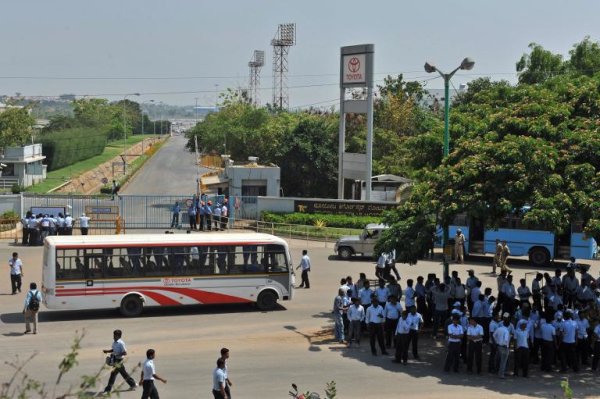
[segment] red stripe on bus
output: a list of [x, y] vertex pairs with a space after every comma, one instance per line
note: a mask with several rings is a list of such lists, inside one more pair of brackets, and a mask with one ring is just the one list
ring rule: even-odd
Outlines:
[[134, 291], [139, 292], [154, 299], [153, 295], [161, 296], [174, 303], [162, 303], [157, 300], [161, 305], [174, 305], [181, 304], [169, 298], [154, 291], [166, 291], [171, 292], [189, 297], [203, 304], [229, 303], [252, 302], [252, 301], [244, 298], [192, 288], [164, 287], [116, 287], [114, 288], [93, 288], [83, 289], [79, 288], [73, 289], [65, 289], [57, 290], [56, 297], [75, 296], [87, 296], [114, 295], [123, 294]]
[[139, 291], [144, 295], [145, 295], [149, 297], [162, 306], [168, 306], [181, 305], [181, 303], [174, 300], [162, 294], [150, 291]]

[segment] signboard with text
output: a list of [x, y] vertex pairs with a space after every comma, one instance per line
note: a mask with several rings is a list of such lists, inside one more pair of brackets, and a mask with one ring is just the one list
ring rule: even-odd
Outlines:
[[342, 66], [343, 64], [342, 82], [345, 84], [351, 83], [352, 84], [359, 83], [366, 84], [366, 54], [356, 54], [352, 55], [347, 55], [343, 56]]
[[379, 203], [369, 202], [347, 201], [330, 201], [308, 200], [294, 200], [294, 211], [304, 213], [342, 214], [346, 214], [360, 216], [380, 216], [384, 212], [395, 208], [398, 205], [394, 203]]

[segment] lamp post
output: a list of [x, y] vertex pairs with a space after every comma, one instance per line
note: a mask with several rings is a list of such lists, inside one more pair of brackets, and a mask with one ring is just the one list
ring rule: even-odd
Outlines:
[[[468, 57], [463, 59], [460, 65], [451, 72], [446, 74], [441, 71], [434, 65], [428, 62], [425, 63], [424, 68], [427, 73], [438, 72], [444, 80], [444, 110], [445, 108], [444, 117], [444, 132], [443, 155], [445, 159], [449, 154], [449, 88], [450, 80], [458, 70], [470, 70], [474, 67], [475, 61]], [[443, 271], [444, 279], [449, 276], [449, 268], [448, 261], [445, 250], [449, 240], [449, 234], [448, 225], [443, 225], [443, 238], [442, 245], [444, 253], [443, 258]]]
[[[140, 96], [140, 93], [129, 93], [124, 96], [123, 101], [123, 122], [124, 142], [124, 156], [126, 156], [126, 150], [127, 146], [126, 141], [126, 100], [128, 96]], [[126, 162], [126, 158], [124, 158], [124, 162]]]

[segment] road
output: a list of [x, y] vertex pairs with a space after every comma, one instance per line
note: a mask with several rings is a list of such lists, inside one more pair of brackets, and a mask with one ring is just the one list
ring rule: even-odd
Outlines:
[[[105, 360], [101, 350], [111, 346], [112, 329], [122, 329], [129, 353], [128, 368], [143, 360], [146, 349], [155, 348], [157, 372], [168, 380], [168, 385], [157, 384], [163, 398], [211, 397], [211, 374], [221, 346], [231, 349], [230, 376], [233, 382], [233, 396], [237, 398], [284, 398], [293, 381], [303, 390], [317, 390], [323, 393], [326, 382], [335, 380], [339, 399], [376, 397], [489, 399], [509, 396], [513, 398], [529, 397], [543, 398], [562, 397], [559, 385], [563, 374], [541, 375], [534, 365], [529, 379], [509, 377], [506, 381], [485, 373], [480, 376], [465, 373], [463, 368], [459, 374], [441, 372], [444, 353], [443, 341], [423, 336], [420, 342], [421, 360], [417, 362], [409, 358], [409, 366], [394, 364], [389, 356], [372, 356], [364, 338], [361, 348], [348, 349], [332, 340], [331, 306], [342, 276], [351, 275], [356, 278], [361, 271], [372, 277], [374, 264], [368, 260], [341, 261], [332, 257], [331, 245], [290, 240], [292, 254], [297, 264], [302, 249], [307, 248], [312, 259], [311, 290], [296, 290], [294, 300], [282, 303], [281, 311], [261, 312], [250, 306], [213, 306], [149, 310], [141, 318], [125, 319], [114, 310], [90, 311], [51, 311], [41, 308], [39, 335], [24, 335], [21, 311], [24, 294], [10, 296], [8, 273], [0, 282], [0, 330], [2, 334], [2, 361], [13, 360], [17, 354], [23, 359], [34, 353], [38, 354], [27, 369], [38, 379], [52, 385], [56, 379], [58, 363], [67, 352], [77, 330], [86, 332], [79, 355], [79, 364], [73, 373], [63, 377], [60, 387], [78, 386], [78, 375], [95, 373]], [[23, 248], [0, 242], [0, 257], [8, 260], [12, 251], [20, 251], [24, 262], [25, 282], [40, 281], [41, 248]], [[577, 375], [568, 374], [576, 397], [597, 397], [600, 390], [599, 379], [588, 370]], [[442, 273], [439, 261], [425, 261], [415, 266], [399, 265], [402, 281], [432, 272]], [[475, 263], [451, 267], [459, 270], [461, 277], [466, 277], [466, 269], [473, 268], [485, 286], [496, 286], [488, 263]], [[532, 270], [521, 264], [513, 266], [516, 281]], [[1, 367], [0, 381], [7, 381], [9, 367]], [[141, 394], [124, 392], [120, 398], [136, 398]], [[97, 390], [102, 389], [108, 377], [105, 370]], [[599, 264], [592, 262], [592, 275], [598, 275]]]
[[[136, 195], [178, 195], [192, 193], [196, 193], [196, 182], [197, 170], [195, 160], [195, 154], [188, 151], [185, 147], [187, 140], [183, 135], [175, 135], [168, 139], [161, 148], [128, 183], [121, 191], [121, 194]], [[209, 170], [205, 168], [200, 168], [200, 174]]]

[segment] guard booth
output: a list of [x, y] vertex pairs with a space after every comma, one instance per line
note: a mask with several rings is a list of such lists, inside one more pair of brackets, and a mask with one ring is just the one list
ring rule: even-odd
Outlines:
[[85, 206], [85, 213], [90, 219], [89, 234], [99, 235], [124, 234], [125, 232], [123, 220], [121, 219], [118, 206]]

